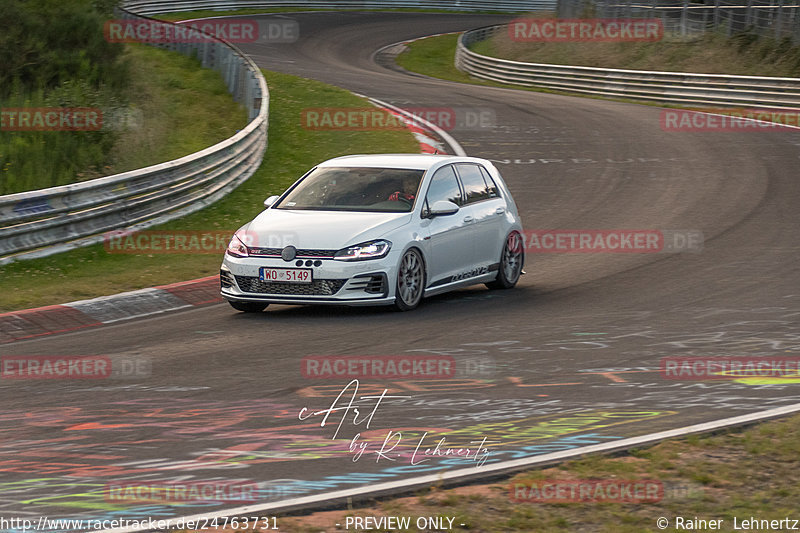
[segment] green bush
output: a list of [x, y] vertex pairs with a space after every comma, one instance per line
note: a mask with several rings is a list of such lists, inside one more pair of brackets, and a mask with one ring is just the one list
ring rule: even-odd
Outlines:
[[[0, 4], [0, 65], [4, 65], [0, 72], [0, 98], [6, 98], [15, 93], [52, 89], [69, 80], [82, 80], [96, 87], [107, 85], [118, 89], [126, 84], [126, 67], [120, 60], [123, 49], [121, 44], [108, 42], [104, 37], [103, 28], [109, 13], [100, 13], [91, 0], [3, 0]], [[108, 12], [108, 2], [99, 7]]]
[[[129, 65], [123, 58], [124, 46], [106, 41], [103, 30], [105, 21], [112, 16], [113, 0], [1, 0], [0, 8], [0, 108], [97, 108], [103, 113], [124, 107], [126, 103], [120, 96], [129, 82]], [[0, 195], [66, 184], [104, 175], [103, 167], [119, 133], [108, 128], [97, 131], [14, 131], [9, 125], [0, 130]]]

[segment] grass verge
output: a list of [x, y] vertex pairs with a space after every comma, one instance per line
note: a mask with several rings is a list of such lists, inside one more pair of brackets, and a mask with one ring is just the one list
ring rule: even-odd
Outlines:
[[[476, 43], [471, 49], [479, 54], [518, 61], [612, 68], [676, 71], [746, 75], [800, 77], [800, 48], [783, 48], [773, 41], [753, 41], [745, 34], [729, 39], [712, 34], [694, 42], [630, 43], [517, 43], [504, 40], [507, 36], [503, 34], [492, 39]], [[454, 59], [459, 35], [452, 34], [426, 38], [409, 43], [408, 48], [396, 58], [397, 64], [410, 71], [445, 80], [529, 90], [546, 91], [541, 88], [504, 84], [473, 78], [455, 68]]]
[[[454, 60], [459, 34], [455, 33], [421, 39], [409, 43], [406, 50], [401, 53], [396, 59], [396, 64], [407, 70], [446, 80], [467, 83], [485, 83], [469, 76], [455, 67]], [[491, 82], [485, 82], [487, 86]]]
[[[724, 520], [718, 530], [734, 531], [734, 517], [742, 531], [742, 522], [751, 518], [768, 520], [799, 519], [797, 503], [800, 499], [800, 471], [795, 467], [800, 448], [800, 415], [718, 434], [669, 441], [617, 457], [594, 456], [566, 462], [554, 467], [525, 472], [501, 482], [483, 485], [473, 485], [445, 490], [435, 487], [413, 496], [380, 501], [358, 509], [315, 513], [305, 516], [277, 518], [280, 530], [290, 532], [319, 532], [336, 530], [335, 523], [344, 524], [346, 516], [411, 516], [413, 525], [417, 517], [455, 517], [453, 531], [464, 531], [493, 533], [578, 531], [619, 533], [659, 531], [656, 522], [661, 516], [668, 520], [668, 531], [676, 531], [676, 516], [686, 519]], [[587, 479], [602, 480], [652, 480], [661, 483], [664, 489], [660, 501], [652, 503], [515, 503], [510, 500], [511, 486], [540, 487], [544, 480], [574, 481]], [[789, 530], [791, 522], [786, 526], [771, 530]], [[397, 531], [419, 531], [413, 527]], [[683, 529], [712, 530], [705, 527]]]
[[435, 78], [464, 83], [479, 85], [545, 92], [557, 92], [541, 88], [506, 84], [475, 78], [459, 70], [455, 66], [454, 61], [457, 44], [460, 34], [448, 34], [420, 39], [407, 44], [407, 49], [397, 56], [395, 61], [397, 65], [407, 70]]
[[[253, 176], [224, 199], [196, 213], [152, 229], [164, 231], [234, 231], [263, 209], [263, 200], [270, 195], [279, 193], [316, 163], [336, 156], [355, 153], [418, 152], [419, 146], [413, 136], [405, 131], [317, 131], [304, 129], [299, 125], [302, 109], [325, 106], [363, 108], [370, 105], [367, 101], [341, 89], [323, 83], [274, 72], [265, 72], [270, 90], [270, 114], [269, 145], [261, 167]], [[61, 303], [217, 274], [222, 257], [220, 252], [208, 254], [116, 254], [106, 252], [103, 245], [99, 244], [48, 257], [14, 263], [0, 267], [0, 312]]]
[[214, 70], [202, 68], [199, 60], [179, 54], [144, 45], [127, 45], [125, 55], [130, 59], [132, 82], [127, 95], [135, 112], [131, 126], [122, 132], [110, 155], [110, 162], [103, 175], [131, 170], [179, 158], [217, 143], [233, 135], [248, 123], [246, 110], [233, 100], [221, 75]]
[[756, 34], [742, 33], [729, 37], [716, 33], [707, 33], [700, 37], [686, 38], [668, 35], [662, 41], [650, 42], [514, 42], [506, 32], [501, 32], [487, 40], [476, 43], [473, 49], [476, 53], [515, 61], [593, 67], [738, 75], [789, 77], [800, 77], [800, 46], [794, 46], [789, 39], [759, 38]]
[[[470, 84], [573, 96], [638, 104], [667, 108], [674, 108], [757, 119], [763, 122], [774, 122], [791, 126], [797, 123], [797, 113], [790, 111], [768, 113], [769, 109], [751, 110], [744, 108], [731, 108], [727, 109], [720, 105], [680, 105], [645, 101], [629, 98], [583, 94], [532, 86], [512, 85], [474, 78], [458, 70], [453, 64], [459, 35], [452, 34], [426, 38], [409, 43], [406, 48], [396, 59], [397, 65], [409, 71], [440, 79]], [[800, 71], [795, 71], [788, 67], [794, 60], [792, 54], [800, 54], [800, 48], [790, 54], [790, 58], [780, 62], [783, 66], [782, 70], [764, 70], [756, 72], [758, 65], [752, 62], [750, 71], [737, 73], [749, 75], [788, 75], [793, 72], [793, 76], [800, 75]], [[489, 41], [481, 41], [474, 48], [475, 52], [490, 56], [497, 51]], [[677, 70], [669, 67], [675, 63], [666, 62], [647, 65], [656, 70]], [[570, 54], [558, 55], [565, 63], [576, 65], [581, 64], [577, 59], [573, 62]], [[563, 44], [572, 45], [587, 43], [536, 43], [552, 45], [557, 48]], [[550, 63], [558, 63], [553, 56], [550, 61], [536, 57], [537, 62]], [[616, 64], [613, 68], [632, 68], [631, 64]], [[680, 115], [675, 120], [687, 121], [692, 117]], [[629, 43], [589, 43], [597, 45], [606, 44], [631, 44]], [[708, 39], [714, 42], [719, 36], [713, 36]], [[755, 44], [748, 53], [754, 53]], [[768, 46], [765, 50], [774, 50]], [[731, 125], [732, 128], [741, 126]]]

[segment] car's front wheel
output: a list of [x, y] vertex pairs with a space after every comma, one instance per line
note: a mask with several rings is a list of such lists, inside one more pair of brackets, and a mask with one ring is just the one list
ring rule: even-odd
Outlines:
[[416, 308], [420, 303], [423, 297], [425, 282], [425, 271], [424, 264], [421, 253], [416, 248], [412, 248], [405, 252], [401, 260], [397, 276], [395, 306], [399, 311], [408, 311]]
[[508, 289], [514, 287], [520, 278], [522, 271], [524, 259], [522, 240], [521, 235], [516, 231], [509, 234], [504, 245], [497, 277], [494, 281], [485, 284], [490, 289]]
[[235, 309], [242, 312], [249, 313], [255, 313], [262, 312], [269, 305], [268, 303], [252, 302], [247, 302], [229, 301], [229, 304]]

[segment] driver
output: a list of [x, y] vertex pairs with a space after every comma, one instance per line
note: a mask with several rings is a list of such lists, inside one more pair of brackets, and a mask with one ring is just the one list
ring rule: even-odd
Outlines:
[[397, 201], [404, 200], [411, 203], [414, 201], [418, 186], [418, 181], [416, 177], [412, 176], [404, 176], [402, 182], [402, 190], [393, 192], [388, 198], [389, 201]]

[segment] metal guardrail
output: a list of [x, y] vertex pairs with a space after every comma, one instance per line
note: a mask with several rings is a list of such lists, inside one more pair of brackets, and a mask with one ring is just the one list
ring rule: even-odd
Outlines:
[[128, 0], [125, 7], [142, 14], [151, 15], [170, 12], [204, 10], [261, 9], [294, 8], [328, 10], [351, 9], [394, 9], [398, 8], [419, 9], [433, 9], [453, 11], [487, 11], [510, 12], [555, 11], [557, 0], [331, 0], [325, 1], [313, 0], [141, 0]]
[[507, 25], [496, 25], [466, 32], [459, 38], [456, 53], [455, 64], [458, 69], [475, 77], [508, 84], [520, 85], [593, 95], [631, 99], [660, 103], [730, 107], [784, 109], [800, 109], [800, 78], [791, 78], [723, 75], [614, 69], [519, 62], [481, 55], [469, 49], [470, 44], [487, 39], [499, 31], [507, 31]]
[[[44, 256], [101, 241], [105, 232], [120, 229], [139, 229], [161, 223], [198, 210], [222, 197], [251, 176], [258, 169], [267, 145], [268, 107], [269, 94], [266, 81], [255, 63], [232, 44], [209, 36], [206, 42], [165, 44], [160, 46], [188, 55], [196, 55], [204, 66], [220, 71], [234, 100], [246, 105], [250, 123], [235, 135], [202, 151], [165, 163], [88, 181], [40, 190], [0, 196], [0, 264], [22, 259]], [[123, 9], [120, 14], [124, 18], [145, 18]]]

